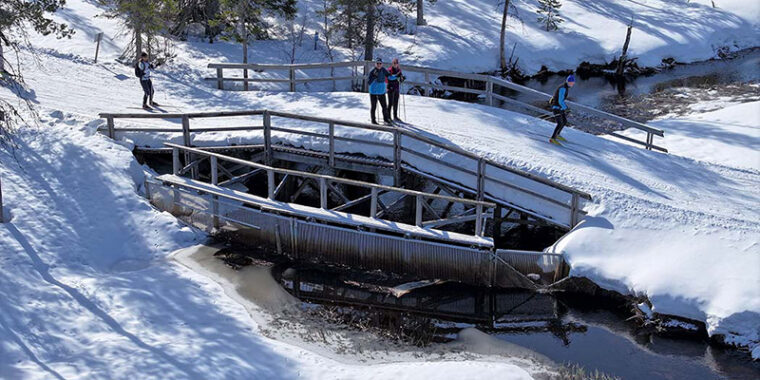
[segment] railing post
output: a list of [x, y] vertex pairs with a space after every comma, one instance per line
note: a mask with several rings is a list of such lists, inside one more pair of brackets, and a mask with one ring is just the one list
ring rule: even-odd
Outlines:
[[486, 96], [487, 102], [489, 106], [493, 106], [493, 82], [489, 76], [486, 82]]
[[[186, 115], [182, 115], [183, 140], [184, 144], [187, 148], [191, 146], [190, 125], [189, 117]], [[186, 151], [185, 156], [185, 164], [189, 166], [192, 161], [192, 154]], [[198, 178], [198, 172], [197, 167], [193, 166], [191, 169], [191, 178], [196, 179]]]
[[320, 202], [320, 208], [324, 209], [325, 211], [327, 208], [327, 183], [325, 178], [320, 176], [319, 180]]
[[115, 134], [114, 121], [113, 117], [108, 117], [107, 120], [108, 135], [110, 139], [115, 139]]
[[570, 227], [572, 228], [579, 223], [578, 213], [579, 201], [579, 197], [577, 193], [573, 193], [572, 195], [571, 206], [571, 214]]
[[212, 198], [212, 227], [215, 229], [219, 229], [220, 225], [219, 220], [220, 222], [219, 213], [219, 200], [218, 202], [219, 197], [217, 195], [213, 195]]
[[371, 190], [370, 214], [371, 219], [372, 218], [376, 218], [377, 214], [378, 202], [378, 190], [376, 187], [372, 187]]
[[503, 219], [502, 212], [503, 210], [500, 204], [497, 205], [494, 211], [494, 216], [492, 226], [492, 237], [495, 249], [499, 247], [501, 243], [501, 227], [503, 223]]
[[483, 205], [481, 204], [477, 204], [476, 207], [475, 233], [476, 236], [481, 237], [482, 235], [482, 229], [483, 222], [482, 218], [483, 214]]
[[423, 206], [422, 204], [424, 200], [423, 199], [422, 195], [417, 194], [416, 198], [415, 213], [415, 224], [418, 228], [423, 226], [422, 222], [423, 216]]
[[217, 85], [218, 89], [222, 90], [224, 89], [223, 80], [223, 68], [219, 67], [217, 69]]
[[218, 160], [216, 156], [211, 156], [210, 159], [211, 181], [212, 185], [218, 185]]
[[265, 110], [263, 115], [264, 133], [265, 155], [265, 160], [266, 164], [271, 166], [273, 159], [271, 139], [271, 116], [268, 110]]
[[484, 199], [485, 178], [486, 172], [486, 162], [484, 158], [479, 158], [478, 162], [477, 179], [477, 201], [483, 201]]
[[334, 141], [335, 133], [335, 128], [334, 123], [329, 123], [329, 166], [334, 168], [335, 164], [335, 139]]
[[179, 149], [173, 146], [172, 151], [173, 171], [174, 176], [178, 176], [180, 172], [181, 168], [179, 152]]
[[249, 89], [249, 84], [248, 80], [247, 80], [249, 76], [247, 67], [243, 69], [243, 76], [244, 82], [243, 80], [244, 87], [244, 91], [248, 91]]
[[295, 92], [296, 90], [295, 76], [295, 72], [293, 68], [290, 68], [289, 70], [290, 88], [290, 92]]
[[273, 200], [274, 200], [275, 192], [275, 175], [274, 171], [270, 169], [271, 170], [267, 170], [267, 181], [268, 195], [268, 199]]
[[362, 92], [367, 92], [369, 83], [368, 82], [368, 76], [370, 71], [370, 67], [369, 63], [365, 62], [364, 63], [363, 75], [362, 84]]
[[647, 132], [646, 145], [646, 150], [652, 150], [653, 139], [654, 137], [652, 133], [651, 132]]
[[394, 132], [394, 186], [399, 187], [401, 183], [401, 152], [402, 154], [401, 145], [401, 132], [397, 128]]
[[429, 72], [425, 72], [424, 75], [424, 80], [425, 84], [426, 92], [425, 96], [431, 96], [432, 94], [432, 86], [430, 83], [430, 77]]

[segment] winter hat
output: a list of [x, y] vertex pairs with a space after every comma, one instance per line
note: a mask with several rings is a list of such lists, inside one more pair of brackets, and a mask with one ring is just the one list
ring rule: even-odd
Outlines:
[[378, 57], [377, 57], [375, 61], [377, 63], [381, 63], [383, 62], [382, 58]]
[[575, 78], [573, 74], [571, 74], [567, 77], [566, 82], [575, 82]]

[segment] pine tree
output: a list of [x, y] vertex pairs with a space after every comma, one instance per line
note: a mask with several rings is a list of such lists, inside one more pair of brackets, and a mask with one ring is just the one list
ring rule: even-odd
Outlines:
[[565, 21], [559, 16], [559, 9], [562, 5], [559, 0], [538, 0], [539, 6], [537, 12], [539, 13], [538, 22], [543, 25], [546, 31], [559, 30], [559, 24]]
[[[158, 34], [171, 30], [171, 25], [178, 13], [178, 5], [177, 0], [98, 0], [101, 4], [107, 6], [109, 10], [105, 13], [106, 17], [122, 20], [122, 24], [132, 33], [132, 42], [125, 50], [121, 57], [132, 63], [136, 62], [143, 51], [147, 50], [149, 54], [159, 56], [163, 59], [169, 55], [169, 40], [164, 40], [167, 44], [162, 47], [157, 46], [153, 49], [153, 43], [157, 43]], [[147, 41], [147, 49], [142, 44]]]

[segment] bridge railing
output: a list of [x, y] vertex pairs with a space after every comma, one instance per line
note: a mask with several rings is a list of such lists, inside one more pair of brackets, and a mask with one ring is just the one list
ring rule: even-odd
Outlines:
[[[492, 201], [568, 229], [574, 227], [584, 215], [582, 201], [592, 199], [589, 194], [557, 182], [474, 154], [452, 144], [412, 131], [391, 127], [267, 110], [245, 111], [185, 113], [179, 114], [118, 114], [104, 113], [99, 115], [108, 122], [101, 130], [113, 138], [122, 133], [167, 133], [182, 136], [181, 146], [192, 147], [201, 133], [254, 131], [261, 134], [246, 137], [253, 143], [262, 144], [265, 162], [269, 164], [275, 159], [275, 150], [293, 151], [317, 156], [333, 167], [339, 161], [361, 161], [356, 154], [383, 159], [394, 176], [394, 185], [399, 186], [403, 170], [434, 180], [445, 179], [446, 183], [441, 185], [448, 193], [459, 192], [471, 194], [476, 201]], [[198, 127], [191, 127], [191, 119], [216, 119], [237, 116], [261, 116], [262, 125]], [[181, 128], [143, 126], [115, 127], [115, 119], [181, 119]], [[301, 137], [297, 139], [288, 138], [287, 134]]]
[[[334, 83], [338, 81], [349, 80], [353, 83], [360, 83], [363, 90], [367, 88], [367, 75], [373, 63], [366, 61], [318, 63], [310, 64], [249, 64], [227, 63], [210, 63], [208, 67], [216, 70], [216, 77], [204, 79], [211, 81], [216, 81], [218, 89], [225, 89], [225, 82], [243, 82], [245, 91], [249, 89], [249, 83], [289, 83], [289, 92], [296, 92], [298, 84], [330, 81]], [[502, 94], [506, 89], [530, 96], [543, 101], [549, 101], [551, 95], [490, 75], [467, 73], [425, 67], [404, 65], [404, 73], [417, 73], [416, 78], [408, 78], [404, 84], [421, 87], [428, 95], [433, 89], [472, 94], [484, 96], [488, 105], [497, 106], [499, 101], [549, 117], [554, 117], [551, 112], [535, 105], [513, 99]], [[654, 144], [654, 136], [664, 137], [664, 131], [650, 126], [574, 102], [567, 102], [574, 109], [602, 119], [617, 123], [626, 128], [634, 128], [647, 133], [644, 141], [614, 132], [607, 132], [608, 135], [642, 146], [649, 150], [668, 152], [666, 148]], [[248, 78], [248, 70], [260, 72], [269, 71], [286, 71], [289, 78]], [[444, 76], [463, 80], [463, 86], [444, 85], [433, 80]], [[330, 69], [328, 76], [307, 77], [297, 78], [299, 72]], [[243, 70], [244, 77], [224, 77], [225, 70]], [[351, 75], [335, 75], [335, 68], [351, 68]], [[360, 75], [359, 68], [364, 68]]]
[[[482, 237], [484, 228], [484, 219], [496, 205], [492, 203], [418, 191], [361, 181], [326, 175], [269, 166], [220, 154], [171, 143], [164, 144], [172, 149], [173, 165], [173, 174], [179, 176], [184, 168], [191, 165], [196, 165], [201, 160], [208, 159], [210, 164], [210, 183], [215, 186], [219, 185], [220, 169], [220, 161], [248, 167], [266, 172], [267, 182], [267, 199], [276, 201], [277, 187], [283, 181], [277, 179], [275, 175], [288, 176], [295, 178], [314, 180], [318, 185], [320, 205], [321, 210], [328, 210], [329, 191], [337, 191], [334, 184], [340, 184], [365, 189], [369, 194], [360, 198], [363, 201], [369, 200], [370, 208], [368, 217], [375, 219], [381, 217], [379, 196], [383, 193], [410, 196], [415, 199], [414, 213], [415, 217], [415, 226], [422, 228], [440, 226], [471, 221], [475, 221], [475, 236]], [[435, 212], [430, 212], [430, 207], [428, 203], [437, 200], [472, 208], [475, 213], [461, 218], [435, 219], [426, 221], [423, 217], [426, 210], [435, 216]], [[188, 153], [201, 158], [184, 167], [180, 164], [180, 153]], [[356, 200], [347, 200], [338, 208], [329, 209], [335, 211], [357, 204]]]

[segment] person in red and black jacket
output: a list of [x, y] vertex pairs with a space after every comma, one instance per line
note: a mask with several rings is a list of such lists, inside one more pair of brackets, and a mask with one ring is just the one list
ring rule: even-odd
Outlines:
[[401, 121], [398, 116], [398, 111], [400, 92], [400, 84], [402, 76], [402, 72], [398, 58], [393, 58], [391, 66], [389, 70], [390, 75], [388, 78], [388, 90], [387, 90], [389, 109], [389, 114], [391, 114], [392, 112], [393, 120], [397, 121]]

